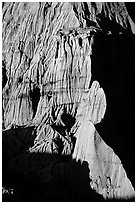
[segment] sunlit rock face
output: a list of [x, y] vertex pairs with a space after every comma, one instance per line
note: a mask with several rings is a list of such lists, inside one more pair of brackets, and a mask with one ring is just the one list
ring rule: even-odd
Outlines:
[[[92, 64], [94, 50], [96, 46], [97, 37], [104, 39], [102, 36], [111, 36], [115, 38], [120, 35], [132, 36], [134, 33], [134, 27], [133, 16], [130, 16], [125, 3], [95, 2], [57, 2], [59, 3], [47, 2], [8, 3], [2, 4], [3, 14], [3, 21], [2, 36], [3, 42], [2, 49], [3, 101], [3, 175], [19, 174], [24, 177], [30, 182], [35, 182], [39, 185], [55, 183], [62, 181], [69, 186], [67, 193], [62, 190], [62, 195], [66, 195], [67, 198], [79, 194], [83, 193], [83, 198], [88, 197], [92, 201], [97, 200], [99, 195], [103, 199], [130, 199], [134, 198], [134, 190], [131, 183], [128, 178], [120, 160], [109, 145], [104, 142], [95, 128], [96, 124], [102, 123], [107, 109], [107, 99], [105, 93], [105, 89], [100, 85], [100, 81], [94, 80]], [[73, 189], [75, 195], [69, 194], [70, 189]], [[9, 181], [13, 184], [19, 182], [13, 181]], [[100, 69], [102, 69], [101, 62], [100, 63]], [[59, 190], [56, 190], [56, 196]]]

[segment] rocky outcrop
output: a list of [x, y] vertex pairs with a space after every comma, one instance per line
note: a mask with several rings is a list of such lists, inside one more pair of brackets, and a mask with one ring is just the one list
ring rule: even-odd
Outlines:
[[[84, 198], [97, 199], [93, 192], [97, 195], [101, 194], [102, 199], [127, 199], [134, 198], [134, 190], [118, 157], [110, 147], [100, 137], [95, 127], [104, 117], [107, 107], [107, 100], [105, 92], [98, 82], [92, 74], [92, 58], [97, 37], [105, 36], [134, 35], [134, 23], [128, 12], [125, 3], [95, 2], [76, 2], [69, 3], [65, 2], [20, 3], [16, 2], [14, 3], [3, 3], [3, 47], [2, 51], [3, 67], [3, 160], [3, 177], [8, 178], [12, 184], [17, 183], [12, 180], [10, 175], [18, 175], [19, 179], [24, 178], [31, 183], [32, 181], [40, 185], [46, 184], [52, 184], [56, 185], [63, 180], [62, 185], [70, 186], [69, 192], [74, 190], [74, 195], [80, 192], [83, 193]], [[7, 179], [4, 179], [5, 183], [8, 183]], [[73, 182], [77, 176], [75, 184]]]
[[91, 188], [95, 190], [100, 194], [106, 199], [130, 199], [134, 197], [134, 190], [131, 183], [127, 178], [125, 170], [124, 170], [120, 160], [118, 157], [111, 148], [107, 145], [105, 143], [101, 138], [95, 129], [95, 128], [91, 122], [85, 120], [81, 126], [80, 127], [77, 133], [77, 139], [73, 155], [73, 158], [76, 158], [76, 160], [85, 161], [87, 161], [89, 166], [90, 171], [89, 176], [90, 174], [91, 183], [90, 181]]

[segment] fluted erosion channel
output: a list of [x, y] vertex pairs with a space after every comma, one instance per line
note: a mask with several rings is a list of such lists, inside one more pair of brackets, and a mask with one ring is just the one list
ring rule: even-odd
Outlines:
[[2, 75], [3, 95], [2, 109], [3, 113], [2, 156], [2, 169], [3, 201], [115, 201], [120, 200], [125, 201], [134, 200], [135, 195], [134, 190], [134, 74], [134, 42], [135, 30], [134, 3], [114, 2], [47, 2], [3, 2], [2, 7]]

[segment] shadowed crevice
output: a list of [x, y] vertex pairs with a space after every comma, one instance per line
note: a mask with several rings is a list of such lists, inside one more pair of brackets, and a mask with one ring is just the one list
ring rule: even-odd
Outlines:
[[40, 89], [37, 87], [34, 88], [34, 89], [30, 91], [30, 97], [32, 102], [33, 116], [34, 118], [37, 111], [37, 107], [40, 99]]

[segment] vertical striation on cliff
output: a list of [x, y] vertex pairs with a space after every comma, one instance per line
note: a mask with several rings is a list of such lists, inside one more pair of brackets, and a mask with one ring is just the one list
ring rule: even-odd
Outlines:
[[36, 2], [4, 2], [2, 6], [3, 16], [2, 41], [3, 39], [2, 52], [3, 96], [3, 153], [4, 173], [19, 173], [28, 179], [35, 180], [39, 183], [52, 183], [55, 178], [53, 174], [59, 173], [58, 179], [64, 178], [64, 182], [71, 184], [72, 179], [74, 175], [67, 172], [66, 168], [73, 169], [70, 160], [64, 161], [64, 157], [68, 156], [77, 163], [81, 163], [87, 162], [89, 171], [90, 186], [91, 200], [93, 195], [93, 190], [99, 194], [105, 199], [128, 199], [134, 197], [134, 190], [127, 176], [119, 158], [114, 152], [101, 138], [95, 128], [95, 125], [101, 122], [104, 117], [107, 106], [107, 100], [105, 92], [96, 79], [92, 75], [92, 56], [96, 36], [108, 35], [119, 35], [123, 34], [130, 35], [134, 35], [134, 23], [131, 18], [124, 2]]

